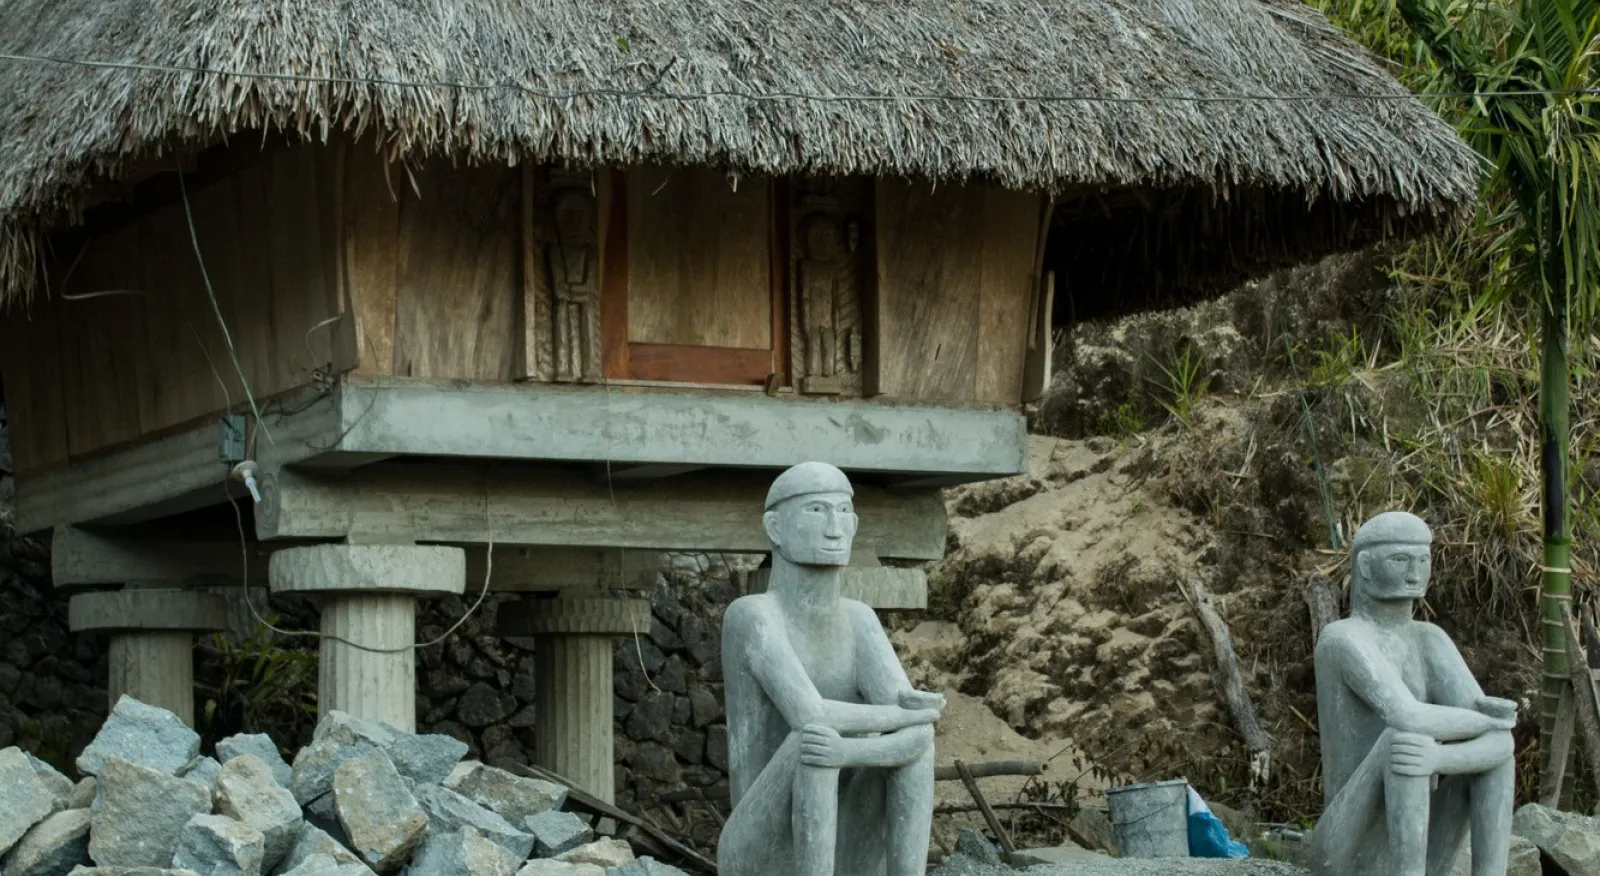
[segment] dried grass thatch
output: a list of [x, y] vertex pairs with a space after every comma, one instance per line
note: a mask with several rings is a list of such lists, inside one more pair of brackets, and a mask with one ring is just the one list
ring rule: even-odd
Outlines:
[[[975, 178], [1062, 193], [1109, 188], [1141, 191], [1151, 230], [1176, 215], [1163, 193], [1257, 206], [1194, 239], [1236, 249], [1230, 235], [1256, 234], [1227, 265], [1238, 270], [1256, 250], [1301, 256], [1385, 231], [1413, 234], [1448, 220], [1475, 196], [1474, 158], [1446, 125], [1412, 97], [1317, 13], [1293, 0], [596, 0], [142, 0], [0, 0], [0, 53], [92, 62], [130, 62], [166, 68], [134, 70], [14, 59], [0, 60], [0, 302], [25, 296], [34, 284], [38, 230], [73, 216], [89, 184], [118, 174], [128, 160], [259, 129], [284, 130], [319, 138], [340, 129], [374, 134], [397, 155], [445, 153], [476, 159], [710, 163], [744, 171], [905, 175], [940, 180]], [[1190, 271], [1178, 260], [1160, 271], [1180, 298]], [[333, 77], [337, 82], [222, 75], [204, 70]], [[816, 99], [880, 94], [884, 99]]]

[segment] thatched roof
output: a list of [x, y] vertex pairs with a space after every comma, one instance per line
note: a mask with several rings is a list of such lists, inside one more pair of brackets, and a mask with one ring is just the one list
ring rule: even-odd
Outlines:
[[[38, 229], [72, 216], [88, 186], [133, 159], [254, 129], [288, 130], [320, 138], [338, 128], [374, 134], [399, 154], [451, 153], [471, 158], [619, 163], [658, 158], [774, 173], [825, 172], [985, 179], [1068, 194], [1105, 188], [1142, 190], [1144, 219], [1122, 230], [1151, 230], [1181, 214], [1162, 193], [1217, 203], [1258, 203], [1266, 212], [1205, 233], [1239, 257], [1210, 256], [1247, 270], [1256, 251], [1302, 257], [1384, 233], [1424, 232], [1455, 215], [1475, 197], [1474, 158], [1448, 127], [1412, 97], [1317, 13], [1290, 0], [370, 0], [0, 0], [0, 53], [78, 62], [130, 62], [164, 68], [140, 70], [0, 58], [0, 303], [30, 291]], [[1192, 293], [1183, 263], [1165, 266], [1159, 295]], [[334, 78], [335, 82], [221, 75], [193, 69]]]

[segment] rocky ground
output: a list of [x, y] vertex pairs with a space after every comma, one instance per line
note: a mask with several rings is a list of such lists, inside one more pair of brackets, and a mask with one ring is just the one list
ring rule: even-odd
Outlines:
[[598, 835], [589, 821], [566, 809], [567, 788], [462, 758], [468, 746], [446, 735], [402, 733], [384, 725], [332, 711], [318, 724], [313, 741], [287, 764], [266, 736], [235, 736], [216, 745], [217, 758], [199, 755], [200, 737], [171, 713], [124, 697], [74, 764], [84, 778], [76, 783], [17, 747], [0, 750], [0, 870], [11, 876], [350, 876], [399, 873], [409, 876], [683, 876], [682, 870], [648, 856], [636, 856], [628, 841]]

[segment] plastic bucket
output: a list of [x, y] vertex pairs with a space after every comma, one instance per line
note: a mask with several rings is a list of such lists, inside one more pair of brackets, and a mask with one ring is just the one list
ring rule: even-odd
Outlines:
[[1121, 857], [1131, 858], [1189, 857], [1187, 821], [1187, 779], [1180, 778], [1161, 782], [1130, 785], [1105, 791], [1111, 823]]

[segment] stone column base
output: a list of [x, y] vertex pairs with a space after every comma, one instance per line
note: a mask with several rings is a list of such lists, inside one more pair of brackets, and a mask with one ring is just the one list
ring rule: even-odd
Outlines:
[[417, 597], [465, 592], [465, 553], [461, 548], [436, 546], [327, 544], [279, 550], [270, 559], [269, 580], [273, 592], [316, 596], [321, 604], [321, 657], [319, 671], [319, 709], [324, 713], [335, 710], [386, 723], [403, 732], [416, 732], [415, 623]]
[[125, 694], [144, 703], [171, 711], [191, 727], [194, 722], [194, 633], [221, 630], [227, 626], [226, 602], [218, 595], [185, 590], [136, 588], [123, 590], [79, 593], [69, 599], [69, 626], [72, 631], [109, 633], [109, 706]]

